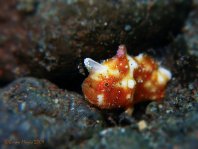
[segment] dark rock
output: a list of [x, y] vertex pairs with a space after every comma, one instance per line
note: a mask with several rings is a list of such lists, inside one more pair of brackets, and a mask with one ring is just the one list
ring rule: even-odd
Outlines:
[[149, 149], [149, 141], [148, 143], [149, 138], [144, 137], [144, 136], [133, 129], [129, 127], [130, 128], [121, 128], [117, 127], [119, 128], [109, 128], [102, 131], [87, 142], [87, 143], [85, 146], [83, 143], [79, 146], [75, 147], [76, 149], [80, 147], [80, 148], [85, 149], [92, 149], [90, 148], [99, 149], [117, 149], [121, 148], [126, 149], [132, 149], [130, 148], [136, 149], [140, 149], [138, 148], [145, 149]]
[[36, 7], [38, 3], [38, 0], [17, 0], [17, 2], [18, 2], [16, 6], [17, 10], [23, 14], [31, 14], [35, 12]]
[[[6, 82], [23, 75], [31, 74], [31, 75], [48, 79], [64, 87], [74, 90], [81, 90], [75, 86], [82, 82], [83, 76], [79, 73], [83, 73], [82, 64], [82, 60], [86, 57], [91, 57], [97, 60], [101, 60], [114, 55], [119, 44], [126, 44], [131, 53], [139, 53], [140, 49], [144, 50], [148, 48], [162, 46], [172, 40], [175, 35], [179, 32], [191, 8], [191, 0], [176, 0], [162, 1], [164, 0], [147, 1], [137, 0], [139, 1], [123, 0], [116, 1], [112, 0], [108, 1], [102, 0], [99, 2], [95, 0], [91, 1], [79, 1], [61, 0], [57, 1], [53, 0], [48, 1], [28, 0], [14, 0], [11, 2], [1, 3], [0, 7], [9, 7], [5, 11], [1, 11], [8, 17], [3, 17], [1, 23], [3, 27], [1, 31], [7, 30], [6, 34], [2, 34], [1, 38], [2, 48], [4, 55], [8, 55], [10, 62], [3, 60], [1, 71], [3, 72], [0, 79]], [[64, 84], [64, 80], [71, 81], [70, 85]], [[13, 16], [18, 18], [16, 22], [12, 20]], [[15, 50], [13, 52], [9, 46], [13, 46]], [[14, 57], [15, 53], [19, 58]], [[71, 84], [74, 84], [73, 88]]]
[[[83, 1], [85, 2], [79, 1], [73, 2], [61, 0], [60, 2], [50, 1], [40, 2], [34, 18], [30, 18], [30, 22], [33, 29], [31, 33], [31, 49], [29, 53], [25, 51], [20, 53], [27, 54], [26, 58], [27, 62], [33, 70], [31, 74], [38, 77], [46, 77], [51, 80], [55, 80], [58, 84], [67, 79], [72, 80], [73, 83], [77, 82], [78, 85], [82, 80], [78, 71], [82, 64], [79, 63], [86, 57], [91, 57], [97, 60], [101, 60], [113, 55], [114, 55], [119, 43], [126, 44], [131, 51], [131, 53], [140, 52], [133, 49], [145, 49], [151, 47], [161, 46], [168, 41], [179, 32], [191, 7], [191, 1], [151, 1], [126, 1], [122, 0], [118, 1]], [[79, 80], [74, 79], [79, 77]], [[39, 26], [36, 22], [39, 22]]]
[[185, 81], [190, 82], [196, 78], [198, 78], [198, 58], [195, 56], [188, 55], [184, 55], [179, 57], [177, 57], [179, 58], [174, 61], [176, 62], [175, 65], [176, 70], [175, 75], [179, 76], [178, 77], [178, 79], [179, 79], [184, 83]]
[[[39, 147], [48, 147], [52, 148], [59, 147], [63, 145], [67, 147], [80, 141], [87, 138], [91, 137], [94, 131], [100, 130], [102, 122], [102, 118], [100, 114], [97, 110], [89, 106], [83, 98], [79, 95], [75, 93], [65, 91], [57, 88], [56, 86], [49, 82], [44, 80], [39, 80], [32, 78], [23, 78], [17, 80], [8, 86], [1, 90], [0, 95], [0, 115], [1, 119], [0, 124], [0, 138], [2, 146], [0, 147], [12, 147], [10, 146], [16, 147], [13, 143], [6, 145], [6, 143], [17, 141], [29, 140], [30, 141], [38, 140], [45, 141], [40, 143]], [[26, 143], [22, 143], [18, 146], [25, 148], [27, 148]], [[35, 145], [29, 145], [28, 144], [28, 148], [31, 147], [35, 148]]]
[[192, 10], [187, 20], [183, 29], [184, 34], [183, 35], [189, 49], [188, 51], [190, 54], [195, 56], [198, 57], [198, 39], [197, 41], [198, 37], [198, 2], [196, 1], [194, 1], [193, 6], [193, 12]]
[[27, 65], [23, 65], [25, 64], [23, 63], [19, 66], [18, 60], [15, 56], [14, 53], [20, 49], [27, 49], [27, 46], [28, 42], [21, 42], [27, 39], [27, 33], [25, 29], [24, 24], [26, 17], [20, 14], [17, 10], [16, 8], [17, 2], [16, 0], [12, 0], [10, 1], [0, 1], [0, 52], [0, 86], [2, 86], [14, 79], [28, 73]]
[[[167, 87], [166, 95], [163, 101], [142, 103], [135, 105], [135, 109], [132, 116], [126, 115], [122, 110], [112, 111], [99, 110], [91, 106], [78, 94], [60, 89], [55, 85], [45, 80], [41, 80], [33, 78], [21, 78], [0, 90], [0, 148], [109, 148], [144, 148], [152, 148], [156, 149], [161, 148], [195, 149], [198, 145], [198, 82], [197, 35], [197, 1], [193, 0], [193, 8], [183, 28], [182, 33], [176, 39], [171, 35], [176, 35], [180, 30], [191, 7], [191, 1], [182, 0], [164, 1], [160, 0], [152, 1], [144, 1], [140, 0], [136, 1], [123, 0], [97, 1], [78, 1], [61, 0], [57, 1], [53, 0], [47, 1], [17, 0], [13, 0], [8, 2], [0, 2], [0, 8], [2, 8], [0, 14], [0, 57], [1, 61], [0, 66], [0, 83], [9, 81], [22, 75], [29, 74], [51, 80], [60, 85], [66, 86], [71, 89], [72, 84], [75, 90], [80, 87], [81, 77], [78, 72], [78, 67], [83, 58], [89, 56], [95, 59], [100, 60], [112, 56], [120, 43], [124, 43], [128, 46], [130, 53], [136, 54], [143, 50], [156, 59], [164, 66], [171, 70], [173, 77]], [[140, 122], [145, 122], [145, 129], [141, 128]], [[171, 39], [174, 42], [164, 47]], [[141, 49], [132, 51], [134, 48]], [[38, 143], [33, 145], [30, 143]]]

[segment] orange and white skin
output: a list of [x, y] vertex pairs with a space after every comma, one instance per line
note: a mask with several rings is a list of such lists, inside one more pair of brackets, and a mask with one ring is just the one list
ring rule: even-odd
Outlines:
[[84, 61], [85, 65], [88, 70], [90, 74], [84, 81], [82, 85], [82, 90], [86, 99], [92, 104], [102, 109], [109, 109], [122, 108], [127, 109], [132, 107], [136, 103], [141, 101], [150, 100], [159, 100], [163, 98], [165, 89], [167, 82], [171, 79], [171, 75], [170, 71], [164, 68], [159, 66], [152, 58], [146, 55], [142, 54], [135, 57], [130, 57], [127, 53], [126, 47], [124, 45], [120, 45], [118, 49], [117, 54], [113, 57], [102, 62], [101, 64], [87, 57]]
[[134, 96], [134, 103], [140, 102], [146, 100], [160, 100], [164, 97], [165, 91], [166, 86], [168, 81], [171, 79], [171, 75], [170, 71], [158, 65], [152, 58], [147, 55], [143, 54], [141, 54], [133, 58], [137, 61], [138, 65], [138, 68], [134, 70], [134, 77], [137, 83], [136, 88], [136, 90]]

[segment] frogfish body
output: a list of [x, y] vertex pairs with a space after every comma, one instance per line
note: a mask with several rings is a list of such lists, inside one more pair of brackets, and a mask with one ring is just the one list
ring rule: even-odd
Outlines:
[[166, 85], [171, 78], [171, 72], [168, 70], [158, 65], [150, 56], [143, 54], [133, 57], [128, 55], [125, 45], [120, 45], [115, 56], [102, 62], [101, 64], [89, 58], [84, 59], [84, 63], [89, 72], [89, 76], [85, 79], [82, 85], [82, 90], [86, 100], [87, 100], [92, 104], [102, 109], [108, 109], [123, 108], [127, 109], [131, 107], [136, 103], [143, 101], [150, 100], [160, 100], [164, 97]]

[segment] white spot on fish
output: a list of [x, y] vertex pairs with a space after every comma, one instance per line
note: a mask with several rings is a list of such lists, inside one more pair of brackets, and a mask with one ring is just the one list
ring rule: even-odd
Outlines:
[[127, 81], [126, 80], [122, 80], [121, 85], [123, 87], [127, 87]]
[[127, 57], [129, 63], [129, 67], [131, 75], [133, 75], [133, 74], [134, 68], [135, 70], [138, 66], [138, 65], [132, 57], [128, 56]]
[[170, 71], [162, 67], [159, 67], [159, 72], [166, 76], [168, 79], [171, 79], [172, 75]]
[[165, 84], [166, 82], [166, 78], [164, 78], [164, 76], [160, 73], [158, 73], [157, 80], [159, 84]]
[[101, 105], [103, 104], [104, 99], [104, 95], [103, 94], [99, 94], [97, 97], [98, 104]]
[[128, 79], [128, 87], [132, 89], [132, 87], [133, 89], [136, 83], [135, 81], [130, 79], [129, 81]]

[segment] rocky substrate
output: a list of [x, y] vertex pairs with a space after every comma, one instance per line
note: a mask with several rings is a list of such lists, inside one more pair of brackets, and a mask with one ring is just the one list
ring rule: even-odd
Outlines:
[[[103, 60], [114, 55], [119, 44], [126, 44], [131, 54], [137, 54], [149, 48], [157, 47], [161, 47], [173, 40], [175, 36], [179, 33], [192, 6], [190, 0], [170, 0], [166, 1], [162, 0], [147, 1], [137, 0], [108, 0], [110, 1], [102, 0], [88, 0], [84, 1], [78, 0], [50, 0], [46, 1], [32, 0], [13, 0], [6, 3], [2, 2], [1, 6], [3, 11], [1, 16], [1, 31], [0, 45], [2, 45], [0, 50], [2, 62], [0, 66], [1, 70], [0, 76], [0, 81], [4, 84], [16, 78], [29, 75], [48, 79], [62, 87], [72, 90], [76, 90], [84, 78], [84, 70], [82, 62], [85, 57], [90, 57], [97, 60]], [[69, 85], [65, 84], [63, 80], [70, 81]]]
[[[1, 101], [0, 102], [0, 115], [1, 119], [0, 124], [0, 138], [2, 147], [11, 146], [15, 147], [12, 142], [9, 146], [9, 140], [10, 142], [18, 141], [22, 143], [16, 146], [21, 147], [27, 148], [26, 144], [21, 141], [31, 141], [38, 140], [44, 141], [37, 145], [36, 146], [47, 147], [53, 147], [65, 145], [70, 146], [74, 143], [81, 142], [83, 139], [90, 138], [94, 132], [98, 132], [102, 127], [102, 123], [103, 123], [101, 114], [99, 113], [97, 109], [90, 107], [82, 97], [76, 93], [69, 92], [62, 90], [58, 88], [53, 84], [45, 80], [40, 80], [33, 78], [23, 78], [17, 80], [11, 84], [1, 90], [0, 97]], [[36, 145], [31, 145], [30, 144], [34, 149]]]
[[[139, 1], [119, 0], [99, 1], [58, 0], [41, 1], [25, 0], [13, 0], [8, 2], [0, 2], [0, 26], [0, 97], [0, 148], [56, 148], [113, 149], [124, 148], [128, 149], [153, 148], [196, 149], [198, 145], [198, 58], [197, 51], [198, 47], [197, 20], [198, 1], [174, 0]], [[114, 55], [120, 42], [128, 47], [130, 54], [136, 55], [142, 51], [152, 56], [172, 72], [173, 77], [167, 86], [166, 95], [162, 101], [156, 102], [155, 101], [142, 103], [135, 105], [133, 115], [126, 115], [122, 109], [110, 110], [101, 110], [89, 104], [84, 98], [80, 91], [82, 80], [86, 75], [82, 63], [83, 58], [89, 56], [97, 60], [101, 60]]]

